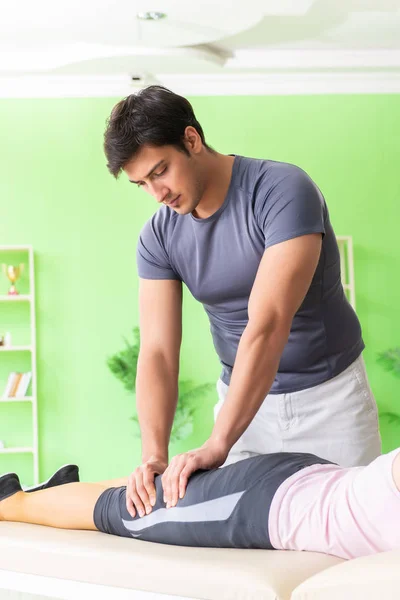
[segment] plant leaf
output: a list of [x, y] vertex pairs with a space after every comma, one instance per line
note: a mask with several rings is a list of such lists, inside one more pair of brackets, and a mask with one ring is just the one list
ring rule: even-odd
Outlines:
[[400, 377], [400, 347], [395, 347], [397, 348], [390, 349], [384, 352], [378, 353], [378, 362], [388, 371], [392, 371], [394, 375]]

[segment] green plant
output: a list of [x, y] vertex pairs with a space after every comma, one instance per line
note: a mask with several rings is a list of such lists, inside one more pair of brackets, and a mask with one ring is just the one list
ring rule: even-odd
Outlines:
[[[400, 377], [400, 347], [395, 347], [397, 348], [390, 349], [384, 352], [378, 353], [378, 362], [388, 371], [392, 372], [395, 376]], [[400, 414], [390, 411], [385, 411], [380, 414], [380, 418], [385, 417], [388, 423], [391, 424], [395, 423], [400, 426]]]
[[[179, 379], [179, 390], [177, 407], [173, 426], [171, 434], [171, 442], [174, 442], [185, 439], [191, 435], [193, 431], [193, 418], [199, 400], [213, 389], [213, 384], [206, 383], [206, 384], [195, 385], [192, 380], [183, 380]], [[132, 344], [128, 339], [124, 337], [125, 348], [107, 359], [107, 365], [116, 378], [121, 381], [125, 389], [130, 392], [134, 392], [136, 380], [137, 366], [140, 344], [140, 331], [138, 327], [133, 327], [133, 334], [134, 339]], [[138, 418], [135, 414], [131, 419], [137, 424], [137, 434], [140, 435]]]
[[133, 334], [134, 340], [132, 344], [124, 336], [125, 348], [107, 359], [107, 365], [116, 378], [121, 381], [125, 389], [130, 392], [134, 392], [135, 390], [136, 375], [140, 344], [140, 332], [139, 327], [133, 327]]
[[395, 347], [397, 348], [387, 350], [387, 351], [383, 352], [378, 355], [378, 360], [388, 371], [392, 371], [394, 375], [400, 377], [400, 347]]

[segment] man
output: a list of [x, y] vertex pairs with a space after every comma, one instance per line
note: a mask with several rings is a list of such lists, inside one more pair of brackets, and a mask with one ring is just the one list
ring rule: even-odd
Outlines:
[[[323, 196], [312, 180], [300, 168], [286, 163], [220, 154], [207, 145], [203, 131], [188, 100], [160, 86], [151, 86], [119, 102], [113, 109], [106, 129], [104, 146], [110, 172], [116, 177], [124, 170], [130, 181], [152, 195], [162, 206], [142, 229], [137, 249], [141, 341], [136, 390], [142, 441], [142, 465], [131, 474], [127, 488], [127, 509], [131, 515], [150, 513], [155, 501], [154, 476], [160, 473], [167, 507], [173, 507], [184, 494], [189, 476], [198, 469], [210, 469], [254, 455], [281, 451], [310, 452], [343, 466], [366, 465], [381, 453], [376, 405], [368, 383], [361, 354], [364, 347], [359, 321], [345, 296], [340, 279], [339, 252]], [[213, 431], [202, 447], [173, 458], [168, 465], [168, 443], [176, 406], [181, 336], [182, 281], [205, 309], [209, 317], [214, 344], [223, 367], [218, 385], [219, 399]]]

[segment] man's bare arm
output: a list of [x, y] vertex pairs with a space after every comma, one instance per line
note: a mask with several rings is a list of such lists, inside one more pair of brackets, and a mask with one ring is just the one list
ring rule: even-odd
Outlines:
[[136, 507], [139, 513], [150, 512], [155, 497], [154, 480], [155, 474], [163, 472], [168, 464], [168, 445], [178, 397], [179, 358], [182, 333], [182, 285], [180, 281], [172, 280], [149, 280], [141, 279], [139, 293], [140, 331], [140, 352], [138, 361], [136, 387], [136, 397], [142, 444], [142, 465], [135, 470], [129, 478], [127, 490], [127, 508], [132, 515]]
[[265, 251], [250, 296], [248, 308], [249, 320], [240, 340], [227, 396], [216, 421], [211, 437], [229, 450], [246, 429], [251, 422], [273, 383], [279, 365], [280, 359], [289, 335], [293, 318], [302, 303], [311, 284], [320, 256], [322, 244], [322, 234], [309, 234], [272, 246]]

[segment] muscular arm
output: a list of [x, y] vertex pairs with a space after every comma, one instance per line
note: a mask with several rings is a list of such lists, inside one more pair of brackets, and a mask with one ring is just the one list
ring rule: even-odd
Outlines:
[[136, 391], [137, 407], [142, 439], [142, 461], [145, 462], [153, 457], [168, 463], [168, 446], [178, 395], [179, 356], [182, 333], [182, 285], [180, 281], [172, 280], [150, 280], [140, 279], [139, 302], [141, 342], [137, 371]]
[[168, 445], [178, 397], [178, 378], [182, 323], [182, 283], [177, 280], [153, 280], [141, 279], [139, 297], [140, 323], [141, 337], [136, 386], [137, 407], [142, 441], [142, 464], [135, 469], [128, 478], [126, 493], [126, 508], [133, 518], [138, 510], [140, 517], [151, 511], [155, 501], [154, 476], [164, 472], [168, 464]]
[[293, 318], [304, 299], [312, 280], [321, 253], [321, 234], [310, 234], [277, 244], [265, 250], [250, 296], [248, 309], [249, 319], [239, 344], [227, 397], [216, 421], [211, 437], [211, 441], [229, 451], [251, 422], [269, 391], [278, 369], [280, 359], [288, 338]]

